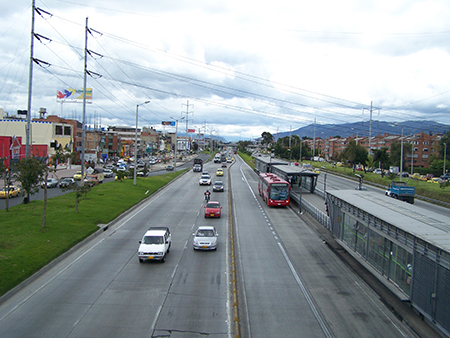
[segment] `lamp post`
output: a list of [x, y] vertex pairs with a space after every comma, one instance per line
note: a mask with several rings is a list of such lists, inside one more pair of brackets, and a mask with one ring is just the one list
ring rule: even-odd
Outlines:
[[137, 162], [137, 138], [138, 120], [138, 107], [141, 105], [147, 104], [151, 102], [149, 101], [145, 101], [144, 103], [138, 104], [136, 106], [136, 121], [135, 132], [134, 151], [134, 161], [133, 180], [133, 185], [136, 186], [136, 180]]
[[446, 157], [447, 149], [447, 145], [448, 144], [444, 143], [445, 148], [444, 153], [444, 162], [443, 171], [443, 175], [447, 174], [446, 173]]
[[174, 118], [170, 116], [171, 119], [175, 120], [176, 131], [175, 134], [175, 148], [174, 165], [174, 172], [176, 172], [176, 168], [177, 154], [177, 146], [178, 142], [177, 137], [177, 133], [178, 121], [181, 120], [182, 120], [186, 117], [183, 117], [180, 119], [179, 120]]

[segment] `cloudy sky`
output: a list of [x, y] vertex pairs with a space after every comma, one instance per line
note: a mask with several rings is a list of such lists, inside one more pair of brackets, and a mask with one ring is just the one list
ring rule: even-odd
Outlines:
[[[322, 124], [368, 121], [370, 105], [373, 101], [373, 119], [396, 122], [412, 120], [435, 121], [450, 124], [449, 100], [450, 96], [450, 2], [446, 0], [326, 0], [312, 1], [294, 0], [264, 1], [242, 0], [213, 1], [209, 0], [132, 0], [128, 1], [84, 0], [36, 0], [35, 41], [34, 58], [40, 61], [33, 66], [32, 116], [37, 118], [39, 107], [45, 107], [48, 113], [82, 120], [82, 104], [57, 102], [56, 93], [59, 88], [83, 88], [85, 25], [88, 17], [88, 68], [87, 88], [93, 88], [93, 103], [87, 106], [86, 116], [88, 124], [135, 126], [136, 105], [151, 100], [148, 104], [139, 106], [139, 127], [152, 126], [161, 131], [161, 121], [184, 118], [178, 127], [185, 130], [187, 117], [189, 128], [234, 140], [258, 137], [264, 130], [272, 133], [297, 129], [315, 122], [319, 129]], [[0, 108], [10, 115], [27, 108], [31, 21], [31, 0], [2, 1], [0, 21]]]

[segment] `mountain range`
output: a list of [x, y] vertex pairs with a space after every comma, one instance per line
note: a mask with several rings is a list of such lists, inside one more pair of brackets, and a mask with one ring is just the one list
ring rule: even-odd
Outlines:
[[[365, 137], [369, 136], [370, 124], [369, 120], [364, 122], [337, 124], [316, 124], [312, 124], [295, 130], [273, 134], [275, 139], [291, 135], [297, 135], [302, 138], [304, 137], [315, 138], [326, 138], [338, 136], [344, 138], [350, 136], [354, 136]], [[379, 134], [384, 135], [385, 133], [391, 135], [408, 135], [417, 134], [423, 132], [427, 134], [444, 134], [450, 130], [450, 125], [448, 125], [433, 121], [421, 121], [391, 122], [372, 120], [371, 132], [371, 136], [375, 136]]]

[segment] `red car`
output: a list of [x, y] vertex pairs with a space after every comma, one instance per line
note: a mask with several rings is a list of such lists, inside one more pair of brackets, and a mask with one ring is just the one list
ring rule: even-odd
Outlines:
[[221, 214], [221, 210], [222, 208], [219, 202], [213, 201], [209, 201], [204, 208], [205, 208], [205, 218], [210, 217], [216, 217], [220, 218]]

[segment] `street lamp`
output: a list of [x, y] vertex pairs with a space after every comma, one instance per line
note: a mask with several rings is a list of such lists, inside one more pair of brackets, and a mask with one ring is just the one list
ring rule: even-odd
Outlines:
[[151, 102], [149, 101], [145, 101], [144, 103], [138, 104], [136, 106], [136, 123], [135, 132], [134, 151], [134, 161], [133, 180], [133, 185], [136, 186], [136, 180], [137, 162], [137, 138], [138, 120], [138, 107], [141, 105], [147, 104]]
[[175, 148], [174, 165], [174, 172], [176, 172], [176, 168], [177, 154], [177, 146], [178, 142], [177, 137], [177, 133], [178, 121], [184, 120], [185, 116], [180, 119], [179, 120], [174, 118], [170, 116], [171, 119], [175, 120], [176, 124], [175, 141]]
[[444, 143], [445, 148], [444, 153], [444, 160], [443, 175], [447, 174], [446, 173], [446, 157], [447, 149], [447, 145], [448, 144]]

